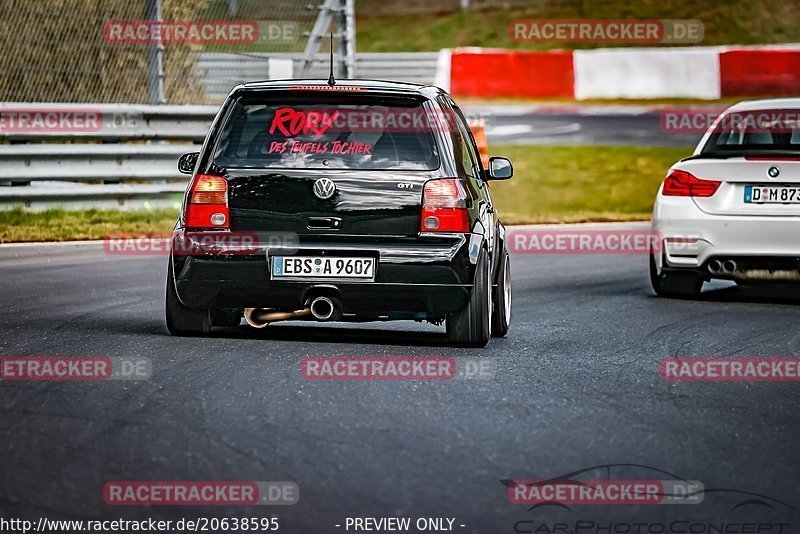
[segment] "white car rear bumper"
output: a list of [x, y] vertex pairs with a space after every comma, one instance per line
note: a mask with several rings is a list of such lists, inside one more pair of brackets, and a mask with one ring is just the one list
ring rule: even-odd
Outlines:
[[[800, 217], [773, 217], [710, 215], [700, 210], [690, 197], [666, 197], [659, 194], [654, 207], [652, 229], [660, 237], [668, 268], [702, 268], [710, 257], [778, 256], [783, 257], [800, 256]], [[662, 267], [662, 254], [656, 254], [656, 264], [660, 273]]]

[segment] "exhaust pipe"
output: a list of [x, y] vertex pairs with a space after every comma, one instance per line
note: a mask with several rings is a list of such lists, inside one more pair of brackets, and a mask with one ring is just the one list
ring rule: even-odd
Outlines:
[[312, 313], [310, 308], [305, 308], [291, 312], [284, 312], [263, 308], [244, 308], [244, 317], [247, 323], [254, 328], [265, 328], [269, 323], [307, 316]]
[[718, 274], [720, 273], [722, 269], [722, 265], [720, 261], [715, 259], [711, 261], [710, 261], [708, 265], [708, 269], [711, 274]]
[[332, 300], [326, 297], [317, 297], [311, 302], [310, 311], [314, 318], [320, 321], [325, 321], [331, 318], [335, 311], [335, 306]]
[[737, 269], [737, 265], [735, 261], [733, 260], [725, 260], [722, 264], [722, 268], [725, 273], [727, 274], [731, 274], [735, 273]]

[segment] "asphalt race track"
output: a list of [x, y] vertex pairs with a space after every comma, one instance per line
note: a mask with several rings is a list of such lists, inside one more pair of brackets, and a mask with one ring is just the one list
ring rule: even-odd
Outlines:
[[[279, 516], [282, 532], [343, 532], [346, 517], [450, 517], [457, 533], [552, 532], [556, 524], [582, 520], [587, 529], [562, 532], [597, 532], [586, 526], [674, 521], [770, 524], [769, 532], [800, 533], [799, 383], [668, 383], [659, 376], [659, 363], [667, 356], [795, 356], [800, 354], [800, 293], [782, 288], [708, 286], [700, 301], [656, 299], [648, 284], [646, 255], [517, 255], [513, 257], [514, 303], [511, 333], [482, 350], [448, 348], [441, 328], [409, 322], [338, 326], [291, 322], [258, 331], [245, 326], [218, 330], [211, 338], [172, 338], [166, 334], [162, 310], [165, 256], [108, 256], [100, 243], [0, 247], [0, 356], [100, 356], [150, 358], [153, 372], [147, 381], [71, 382], [0, 382], [0, 457], [2, 461], [0, 508], [4, 517], [67, 519]], [[530, 507], [509, 502], [502, 479], [545, 479], [607, 464], [637, 464], [645, 468], [619, 467], [637, 477], [647, 469], [660, 469], [680, 478], [702, 481], [708, 493], [698, 505]], [[110, 507], [103, 502], [103, 483], [126, 480], [221, 480], [296, 481], [301, 500], [291, 507]], [[495, 365], [493, 378], [439, 381], [308, 381], [299, 374], [303, 357], [336, 355], [481, 357]]]
[[[556, 145], [622, 145], [641, 146], [694, 147], [700, 140], [703, 132], [675, 131], [665, 128], [663, 116], [669, 110], [639, 106], [557, 106], [495, 105], [491, 106], [466, 106], [465, 111], [470, 117], [485, 118], [488, 141], [493, 144]], [[677, 109], [671, 113], [689, 116], [699, 111], [689, 108]]]

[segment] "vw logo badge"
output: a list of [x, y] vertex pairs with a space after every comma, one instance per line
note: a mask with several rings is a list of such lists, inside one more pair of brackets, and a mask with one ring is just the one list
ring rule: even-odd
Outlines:
[[331, 198], [335, 194], [336, 190], [336, 186], [334, 182], [329, 178], [322, 178], [314, 182], [313, 189], [314, 195], [323, 200]]
[[775, 178], [779, 176], [780, 172], [780, 170], [777, 166], [773, 166], [768, 169], [768, 174], [771, 178]]

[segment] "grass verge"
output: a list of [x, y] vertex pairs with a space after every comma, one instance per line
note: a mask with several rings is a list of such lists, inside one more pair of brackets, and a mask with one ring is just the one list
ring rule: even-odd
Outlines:
[[[492, 193], [505, 224], [589, 222], [644, 220], [649, 218], [656, 191], [670, 164], [690, 154], [690, 149], [651, 147], [591, 146], [550, 146], [494, 145], [489, 148], [492, 155], [509, 157], [514, 162], [515, 176], [508, 182], [492, 182]], [[0, 242], [53, 241], [101, 239], [109, 233], [121, 233], [170, 232], [178, 214], [172, 208], [147, 211], [111, 211], [101, 210], [28, 212], [18, 208], [10, 211], [0, 211]]]
[[549, 146], [491, 145], [490, 155], [510, 157], [515, 169], [513, 180], [492, 183], [492, 193], [503, 221], [508, 224], [626, 221], [649, 219], [656, 192], [670, 165], [692, 152], [688, 148], [599, 146]]
[[109, 234], [121, 232], [126, 233], [171, 232], [179, 212], [173, 209], [160, 209], [144, 211], [82, 210], [78, 211], [52, 210], [40, 212], [31, 212], [18, 208], [8, 211], [0, 211], [0, 243], [31, 241], [58, 241], [100, 239]]
[[532, 2], [531, 7], [516, 7], [505, 9], [499, 7], [476, 10], [439, 13], [409, 13], [401, 0], [360, 0], [358, 4], [357, 43], [359, 52], [435, 51], [440, 49], [468, 46], [539, 50], [605, 47], [614, 44], [515, 41], [509, 31], [510, 24], [517, 19], [694, 19], [703, 21], [705, 32], [701, 45], [792, 43], [800, 41], [800, 27], [797, 23], [797, 3], [784, 0], [727, 0], [723, 2], [698, 2], [694, 0], [624, 0], [588, 2]]

